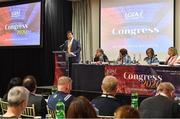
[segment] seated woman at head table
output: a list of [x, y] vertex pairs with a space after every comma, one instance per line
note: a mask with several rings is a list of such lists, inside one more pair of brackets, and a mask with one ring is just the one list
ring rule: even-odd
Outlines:
[[131, 58], [128, 54], [128, 53], [127, 49], [123, 48], [119, 50], [119, 55], [116, 62], [118, 63], [116, 64], [131, 64]]
[[108, 62], [108, 58], [105, 54], [103, 50], [104, 49], [100, 49], [100, 48], [96, 50], [96, 53], [94, 58], [94, 62]]
[[166, 59], [165, 64], [168, 65], [174, 65], [176, 63], [177, 57], [177, 51], [175, 47], [170, 47], [168, 50], [168, 57]]
[[146, 55], [148, 56], [144, 58], [144, 61], [148, 64], [159, 63], [159, 61], [157, 57], [158, 56], [154, 54], [154, 52], [153, 48], [149, 48], [146, 50]]

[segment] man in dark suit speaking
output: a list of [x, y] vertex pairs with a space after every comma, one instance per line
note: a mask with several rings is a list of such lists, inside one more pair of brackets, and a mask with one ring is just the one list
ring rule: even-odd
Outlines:
[[74, 39], [73, 34], [71, 31], [68, 31], [67, 34], [67, 40], [65, 41], [64, 50], [65, 52], [66, 50], [69, 56], [70, 58], [71, 56], [71, 63], [79, 63], [80, 61], [80, 54], [81, 48], [79, 40]]

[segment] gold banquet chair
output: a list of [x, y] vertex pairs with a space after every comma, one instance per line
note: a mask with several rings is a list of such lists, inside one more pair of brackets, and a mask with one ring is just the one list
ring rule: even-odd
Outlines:
[[6, 113], [8, 105], [8, 102], [6, 102], [1, 99], [0, 100], [0, 104], [2, 112], [2, 115]]
[[52, 117], [50, 118], [55, 118], [55, 111], [50, 109], [49, 109], [48, 105], [46, 105], [47, 111], [47, 113]]
[[32, 106], [33, 107], [26, 107], [26, 108], [22, 114], [21, 115], [22, 117], [29, 118], [29, 117], [34, 118], [35, 116], [35, 107], [33, 103]]
[[106, 116], [98, 115], [97, 117], [101, 119], [114, 119], [114, 116]]

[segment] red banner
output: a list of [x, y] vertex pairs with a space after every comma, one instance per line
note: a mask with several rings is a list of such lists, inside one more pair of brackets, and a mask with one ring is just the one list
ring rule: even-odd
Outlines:
[[162, 79], [161, 75], [155, 74], [148, 74], [148, 71], [146, 74], [146, 69], [140, 71], [137, 69], [141, 68], [142, 69], [144, 67], [127, 66], [114, 66], [109, 65], [105, 66], [105, 75], [112, 75], [116, 77], [118, 79], [119, 83], [118, 89], [118, 93], [129, 94], [133, 93], [131, 92], [136, 92], [140, 95], [148, 95], [150, 96], [155, 94], [155, 90], [158, 85], [161, 81]]

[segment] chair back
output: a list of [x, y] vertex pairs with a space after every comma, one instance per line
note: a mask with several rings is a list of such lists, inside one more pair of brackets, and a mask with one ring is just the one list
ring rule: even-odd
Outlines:
[[47, 112], [50, 116], [51, 114], [51, 118], [55, 118], [55, 111], [50, 109], [49, 108], [47, 104], [46, 108], [47, 106]]
[[8, 102], [4, 101], [1, 99], [0, 100], [0, 104], [2, 112], [2, 115], [6, 113], [8, 105]]
[[114, 116], [106, 116], [98, 115], [97, 117], [101, 119], [114, 119]]
[[23, 117], [28, 118], [31, 117], [29, 118], [34, 118], [35, 116], [35, 107], [33, 103], [32, 106], [33, 107], [26, 107], [26, 108], [22, 114], [20, 115]]

